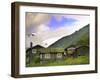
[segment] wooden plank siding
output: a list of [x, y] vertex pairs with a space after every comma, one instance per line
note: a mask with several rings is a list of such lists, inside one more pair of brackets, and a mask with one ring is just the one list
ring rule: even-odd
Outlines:
[[63, 53], [59, 53], [55, 52], [57, 53], [40, 53], [40, 60], [52, 60], [63, 59], [64, 57], [64, 53], [62, 52]]

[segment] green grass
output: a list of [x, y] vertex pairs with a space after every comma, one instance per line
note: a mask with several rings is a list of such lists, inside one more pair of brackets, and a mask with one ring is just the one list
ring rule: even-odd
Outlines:
[[33, 59], [30, 64], [26, 64], [26, 67], [30, 67], [43, 66], [55, 66], [68, 65], [78, 65], [85, 64], [89, 64], [89, 56], [87, 55], [83, 56], [79, 56], [76, 58], [70, 57], [66, 57], [66, 58], [62, 60], [58, 60], [52, 61], [54, 60], [48, 60], [44, 62], [40, 63], [41, 62], [37, 60], [37, 61], [36, 63], [34, 59]]

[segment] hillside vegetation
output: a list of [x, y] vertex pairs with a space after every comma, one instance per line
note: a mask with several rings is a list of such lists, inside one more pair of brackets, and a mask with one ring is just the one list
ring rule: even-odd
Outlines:
[[78, 31], [77, 31], [72, 34], [68, 36], [66, 36], [57, 41], [53, 44], [48, 47], [51, 48], [65, 48], [71, 45], [89, 45], [89, 24], [85, 26]]

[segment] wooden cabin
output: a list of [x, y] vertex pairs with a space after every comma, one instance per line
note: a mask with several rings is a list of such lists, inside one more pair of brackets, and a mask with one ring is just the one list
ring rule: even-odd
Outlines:
[[33, 47], [28, 49], [27, 50], [26, 52], [29, 58], [32, 58], [30, 57], [35, 58], [37, 57], [40, 58], [41, 61], [46, 60], [55, 60], [59, 59], [57, 60], [65, 58], [64, 57], [64, 49], [62, 48], [45, 48], [39, 45], [37, 45]]
[[67, 54], [67, 56], [71, 56], [75, 57], [79, 56], [83, 56], [87, 54], [89, 54], [89, 46], [85, 46], [81, 45], [78, 46], [72, 45], [68, 47], [65, 49], [65, 50]]
[[39, 45], [36, 45], [36, 46], [29, 48], [26, 50], [26, 53], [31, 54], [36, 54], [38, 50], [38, 49], [45, 48]]
[[67, 54], [68, 58], [69, 57], [73, 56], [74, 57], [76, 53], [75, 50], [76, 52], [76, 46], [74, 45], [70, 45], [69, 47], [65, 48], [65, 50]]
[[39, 56], [38, 49], [45, 48], [39, 45], [37, 45], [33, 47], [32, 46], [26, 50], [26, 63], [30, 63], [34, 58], [39, 58]]

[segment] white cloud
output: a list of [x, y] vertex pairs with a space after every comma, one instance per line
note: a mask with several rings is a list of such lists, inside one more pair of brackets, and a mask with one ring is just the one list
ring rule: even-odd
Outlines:
[[44, 24], [42, 24], [38, 26], [37, 29], [37, 33], [40, 33], [41, 35], [42, 32], [50, 30], [49, 27]]

